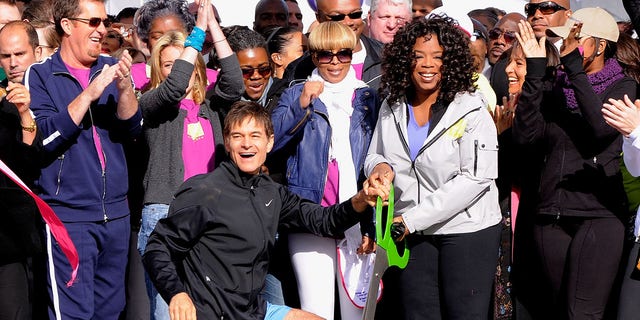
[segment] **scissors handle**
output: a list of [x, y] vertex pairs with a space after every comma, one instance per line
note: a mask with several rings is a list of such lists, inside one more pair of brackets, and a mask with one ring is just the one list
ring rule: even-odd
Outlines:
[[397, 249], [397, 245], [391, 236], [391, 227], [393, 222], [394, 206], [394, 187], [391, 183], [387, 210], [386, 223], [382, 225], [383, 202], [382, 198], [378, 196], [376, 203], [376, 231], [377, 245], [386, 250], [387, 257], [389, 266], [396, 266], [402, 269], [406, 267], [409, 257], [409, 250], [407, 246], [406, 240], [403, 241], [404, 247], [402, 254], [399, 253]]

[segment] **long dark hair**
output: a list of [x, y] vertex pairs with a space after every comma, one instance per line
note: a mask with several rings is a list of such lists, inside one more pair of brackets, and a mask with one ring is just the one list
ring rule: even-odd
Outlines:
[[413, 50], [415, 43], [421, 38], [435, 36], [443, 49], [443, 58], [441, 87], [438, 99], [442, 101], [447, 105], [454, 100], [456, 94], [463, 91], [474, 92], [476, 88], [474, 83], [478, 76], [474, 74], [474, 61], [469, 50], [469, 37], [457, 25], [454, 20], [448, 17], [435, 17], [427, 19], [416, 19], [398, 31], [394, 37], [393, 41], [384, 47], [382, 62], [382, 81], [380, 91], [388, 94], [387, 98], [390, 105], [399, 101], [406, 95], [410, 100], [415, 91], [415, 86], [411, 79], [411, 75], [415, 64], [415, 54]]

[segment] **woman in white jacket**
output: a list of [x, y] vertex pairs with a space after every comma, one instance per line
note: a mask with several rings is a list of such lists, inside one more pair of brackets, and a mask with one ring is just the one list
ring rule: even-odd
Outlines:
[[[369, 177], [365, 185], [394, 182], [396, 196], [394, 226], [404, 230], [397, 241], [406, 237], [412, 254], [406, 268], [398, 273], [398, 279], [385, 282], [385, 299], [398, 297], [401, 306], [384, 318], [425, 319], [486, 319], [489, 312], [493, 279], [497, 263], [501, 215], [498, 203], [498, 194], [494, 180], [497, 176], [497, 133], [483, 96], [474, 90], [473, 59], [469, 51], [469, 37], [448, 18], [429, 18], [412, 22], [397, 33], [392, 44], [384, 48], [382, 87], [390, 94], [382, 105], [365, 164], [365, 171]], [[404, 310], [404, 315], [398, 315], [398, 310]]]

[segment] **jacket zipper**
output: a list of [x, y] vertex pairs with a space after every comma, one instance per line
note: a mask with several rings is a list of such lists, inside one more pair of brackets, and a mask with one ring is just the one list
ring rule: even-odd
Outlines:
[[58, 157], [58, 159], [60, 162], [59, 169], [57, 177], [57, 186], [55, 194], [57, 196], [59, 193], [61, 186], [61, 180], [62, 172], [64, 161], [65, 156], [63, 153], [62, 155]]
[[474, 140], [474, 176], [477, 176], [478, 155], [478, 150], [479, 146], [478, 144], [478, 140]]
[[[103, 150], [101, 150], [104, 160], [105, 164], [105, 168], [102, 168], [102, 165], [100, 165], [101, 169], [101, 176], [103, 189], [101, 197], [101, 203], [103, 214], [103, 220], [105, 223], [109, 220], [106, 210], [106, 164], [107, 160], [106, 155]], [[56, 191], [56, 195], [58, 194], [60, 187], [61, 176], [62, 168], [62, 163], [64, 159], [64, 155], [63, 154], [59, 171], [58, 178], [58, 187]], [[56, 72], [56, 74], [65, 74], [76, 81], [79, 85], [80, 83], [71, 73], [67, 72]], [[102, 70], [98, 70], [89, 76], [89, 83], [99, 74], [100, 74]], [[88, 110], [92, 126], [94, 126], [93, 118], [90, 105]], [[99, 135], [96, 129], [96, 134], [99, 139]], [[83, 90], [82, 86], [80, 86]]]
[[[262, 211], [256, 208], [256, 202], [257, 200], [255, 191], [256, 187], [252, 183], [250, 187], [250, 192], [251, 202], [255, 212], [257, 213], [257, 218], [261, 226], [261, 230], [265, 230], [265, 225], [262, 219], [262, 215], [259, 213]], [[252, 265], [251, 288], [251, 292], [253, 292], [255, 280], [254, 277], [254, 271], [256, 267], [256, 262], [257, 258], [253, 261]], [[268, 241], [267, 237], [270, 236], [265, 232], [263, 235], [263, 252], [268, 250], [267, 245]]]
[[[106, 155], [102, 147], [100, 151], [104, 160], [104, 168], [101, 160], [98, 154], [98, 161], [100, 165], [101, 171], [101, 177], [103, 190], [102, 191], [101, 199], [101, 203], [103, 214], [103, 222], [108, 222], [109, 218], [106, 211], [106, 166], [107, 160]], [[91, 109], [90, 107], [88, 111], [91, 122], [92, 127], [93, 126], [92, 130], [95, 130], [95, 138], [101, 140], [101, 139], [97, 130], [95, 127], [94, 121]], [[100, 145], [102, 145], [101, 141], [100, 141]]]

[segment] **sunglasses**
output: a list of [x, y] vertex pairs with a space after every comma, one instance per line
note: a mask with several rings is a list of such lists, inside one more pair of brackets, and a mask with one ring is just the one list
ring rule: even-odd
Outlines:
[[539, 10], [544, 15], [549, 15], [561, 10], [568, 10], [557, 3], [550, 1], [545, 2], [535, 3], [529, 3], [524, 6], [525, 12], [527, 16], [531, 16], [535, 15], [536, 11]]
[[495, 29], [490, 30], [488, 34], [490, 39], [493, 40], [498, 40], [502, 35], [504, 39], [507, 44], [511, 44], [516, 38], [515, 33], [511, 31], [508, 31], [504, 32], [497, 28], [493, 28]]
[[86, 18], [80, 18], [74, 17], [76, 18], [67, 18], [70, 20], [76, 21], [80, 21], [86, 23], [91, 27], [95, 28], [99, 27], [102, 22], [106, 28], [110, 27], [112, 23], [108, 18], [102, 19], [98, 17]]
[[245, 67], [241, 68], [242, 73], [244, 79], [250, 79], [254, 74], [256, 70], [260, 76], [264, 78], [265, 77], [269, 76], [271, 72], [272, 71], [270, 66], [266, 65], [267, 66], [251, 67]]
[[333, 14], [335, 15], [323, 14], [331, 21], [342, 21], [347, 17], [348, 17], [353, 20], [356, 19], [361, 19], [363, 12], [361, 11], [357, 11], [347, 14]]
[[334, 57], [336, 57], [340, 63], [348, 63], [352, 61], [352, 49], [342, 49], [335, 53], [331, 51], [325, 50], [317, 51], [314, 53], [318, 63], [323, 64], [327, 64], [332, 62]]

